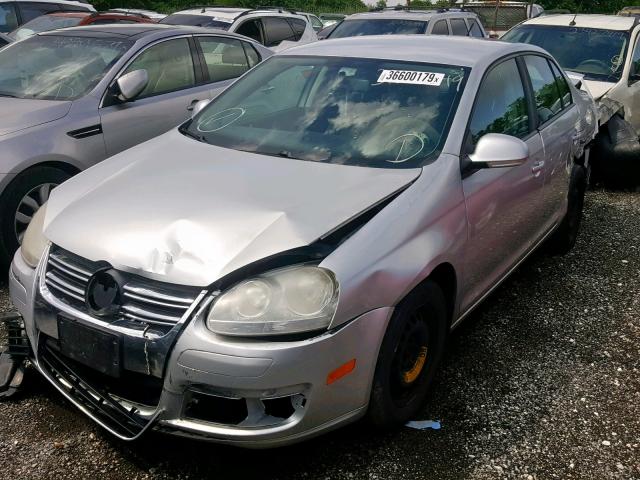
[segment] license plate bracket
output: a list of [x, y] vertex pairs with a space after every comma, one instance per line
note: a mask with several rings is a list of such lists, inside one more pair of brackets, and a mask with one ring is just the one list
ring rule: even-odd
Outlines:
[[88, 326], [59, 315], [58, 320], [58, 338], [62, 355], [99, 372], [114, 377], [120, 377], [121, 371], [121, 337], [117, 334], [105, 332]]

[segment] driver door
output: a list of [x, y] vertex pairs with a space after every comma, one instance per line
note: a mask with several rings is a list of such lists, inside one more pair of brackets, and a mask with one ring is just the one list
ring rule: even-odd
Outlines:
[[505, 134], [519, 138], [528, 145], [529, 157], [526, 162], [518, 166], [498, 168], [488, 168], [465, 172], [462, 183], [466, 206], [468, 227], [468, 246], [465, 252], [464, 265], [465, 287], [461, 306], [463, 311], [469, 308], [487, 292], [523, 258], [543, 235], [545, 226], [543, 185], [544, 187], [544, 150], [540, 134], [535, 128], [524, 83], [516, 59], [511, 58], [492, 67], [485, 77], [478, 91], [468, 129], [466, 154], [472, 153], [479, 139], [487, 133]]
[[191, 43], [187, 37], [165, 40], [147, 48], [132, 61], [122, 74], [141, 69], [147, 70], [149, 81], [142, 93], [132, 101], [122, 103], [107, 95], [100, 113], [106, 148], [108, 157], [168, 131], [188, 119], [194, 104], [201, 100], [210, 98], [210, 85], [201, 83], [201, 72], [197, 71], [194, 64]]

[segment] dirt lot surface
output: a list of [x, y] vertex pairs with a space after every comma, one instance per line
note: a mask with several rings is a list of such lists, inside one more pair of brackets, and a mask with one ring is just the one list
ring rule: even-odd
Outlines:
[[[0, 404], [0, 474], [2, 478], [128, 478], [177, 478], [388, 479], [392, 478], [459, 479], [517, 478], [522, 479], [640, 479], [640, 193], [589, 192], [583, 229], [573, 253], [556, 259], [540, 252], [528, 261], [451, 336], [449, 353], [419, 419], [438, 419], [443, 426], [439, 431], [408, 429], [381, 435], [358, 423], [304, 444], [272, 451], [248, 451], [151, 434], [134, 444], [122, 443], [103, 432], [68, 404], [31, 369], [26, 381], [26, 391], [16, 399]], [[5, 286], [0, 287], [0, 312], [11, 308]]]

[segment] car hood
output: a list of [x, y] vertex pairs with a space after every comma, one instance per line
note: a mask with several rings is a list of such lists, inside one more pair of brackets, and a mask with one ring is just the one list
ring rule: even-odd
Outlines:
[[0, 127], [0, 137], [21, 130], [57, 120], [67, 115], [71, 107], [72, 102], [68, 101], [57, 101], [0, 97]]
[[600, 100], [611, 88], [615, 86], [616, 83], [591, 80], [583, 80], [583, 84], [588, 90], [596, 101]]
[[171, 283], [204, 286], [247, 264], [280, 252], [309, 244], [400, 189], [418, 177], [421, 170], [381, 169], [325, 164], [259, 155], [221, 148], [198, 142], [173, 131], [112, 157], [66, 182], [54, 191], [48, 203], [44, 231], [50, 241], [76, 254], [94, 261], [106, 260], [114, 267]]

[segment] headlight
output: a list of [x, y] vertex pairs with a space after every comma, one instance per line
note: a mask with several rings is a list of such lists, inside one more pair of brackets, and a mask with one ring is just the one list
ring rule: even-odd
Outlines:
[[210, 309], [207, 319], [207, 327], [214, 332], [225, 335], [246, 336], [259, 336], [289, 334], [324, 329], [330, 325], [337, 306], [338, 294], [338, 285], [331, 271], [315, 266], [305, 265], [276, 270], [242, 282], [227, 291], [217, 298]]
[[36, 212], [28, 226], [23, 239], [20, 250], [22, 257], [27, 264], [34, 268], [36, 267], [47, 246], [48, 242], [43, 233], [44, 220], [46, 211], [46, 203]]

